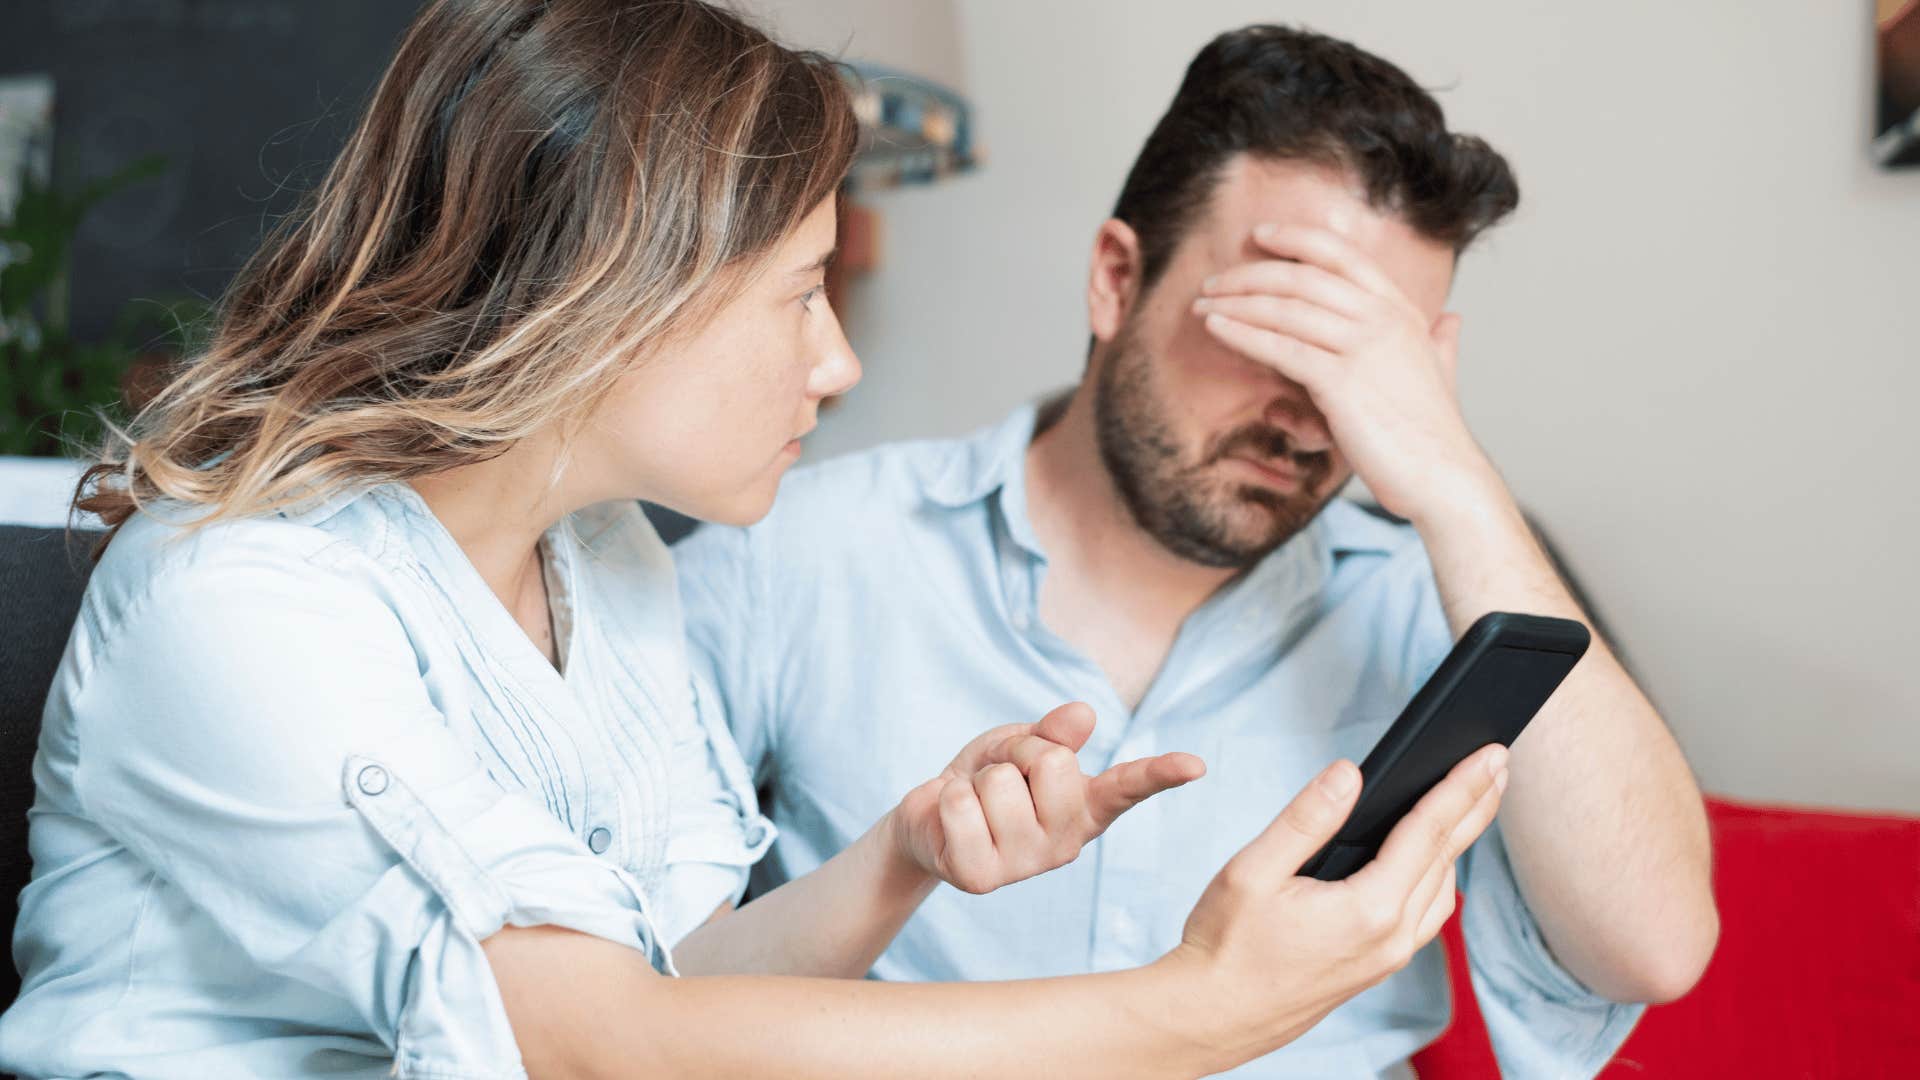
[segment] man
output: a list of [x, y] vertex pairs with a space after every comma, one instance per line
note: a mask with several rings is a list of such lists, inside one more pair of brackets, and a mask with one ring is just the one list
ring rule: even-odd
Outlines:
[[[1209, 775], [1134, 811], [1075, 863], [989, 896], [936, 893], [874, 968], [886, 979], [998, 979], [1111, 969], [1149, 961], [1179, 943], [1184, 916], [1215, 870], [1329, 759], [1363, 757], [1466, 626], [1494, 609], [1583, 618], [1461, 417], [1453, 386], [1460, 317], [1444, 310], [1459, 252], [1518, 202], [1506, 162], [1479, 140], [1447, 132], [1439, 106], [1399, 69], [1348, 44], [1297, 30], [1258, 25], [1220, 36], [1196, 58], [1095, 240], [1087, 295], [1092, 341], [1084, 379], [1072, 394], [965, 440], [884, 447], [796, 473], [769, 519], [748, 530], [706, 528], [677, 549], [692, 641], [783, 834], [757, 873], [762, 888], [807, 872], [847, 844], [973, 732], [1077, 698], [1093, 704], [1099, 724], [1078, 756], [1083, 769], [1178, 748], [1201, 755]], [[1697, 981], [1717, 936], [1703, 805], [1663, 720], [1599, 640], [1514, 747], [1501, 818], [1457, 865], [1474, 985], [1507, 1076], [1592, 1075], [1611, 1056], [1647, 1002], [1675, 998]], [[1305, 1077], [1406, 1075], [1406, 1059], [1445, 1026], [1449, 997], [1442, 954], [1430, 948], [1244, 1075]], [[1334, 497], [1356, 473], [1401, 527]]]

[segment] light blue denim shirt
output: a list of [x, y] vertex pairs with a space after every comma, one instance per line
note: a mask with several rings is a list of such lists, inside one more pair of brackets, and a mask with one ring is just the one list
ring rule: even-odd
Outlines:
[[13, 949], [25, 990], [0, 1022], [0, 1069], [37, 1077], [525, 1076], [480, 941], [506, 925], [556, 924], [630, 946], [669, 972], [668, 946], [737, 894], [772, 837], [724, 725], [694, 700], [670, 554], [634, 503], [588, 508], [547, 532], [542, 548], [562, 663], [557, 671], [521, 631], [417, 493], [394, 483], [184, 535], [161, 516], [138, 514], [113, 541], [94, 574], [45, 711], [29, 830], [35, 877], [23, 893]]
[[[873, 969], [877, 977], [899, 980], [1008, 979], [1108, 970], [1151, 962], [1178, 943], [1187, 914], [1215, 872], [1331, 759], [1361, 759], [1452, 645], [1425, 551], [1414, 533], [1337, 501], [1302, 532], [1191, 615], [1138, 709], [1127, 709], [1096, 665], [1040, 622], [1036, 598], [1048, 563], [1028, 520], [1023, 465], [1036, 414], [1029, 408], [974, 438], [886, 447], [798, 471], [788, 478], [771, 517], [749, 530], [706, 527], [676, 547], [697, 678], [710, 679], [783, 834], [754, 875], [761, 890], [810, 871], [850, 842], [984, 728], [1037, 718], [1067, 699], [1090, 701], [1100, 721], [1080, 760], [1090, 774], [1118, 761], [1182, 749], [1208, 762], [1205, 778], [1134, 808], [1071, 865], [982, 897], [937, 890]], [[1593, 1075], [1611, 1056], [1641, 1011], [1593, 995], [1552, 958], [1516, 885], [1496, 827], [1463, 859], [1464, 926], [1476, 990], [1506, 1075], [1528, 1079]], [[1445, 1028], [1451, 1010], [1444, 954], [1432, 945], [1404, 970], [1348, 1002], [1300, 1039], [1235, 1075], [1310, 1078], [1404, 1075], [1406, 1059]]]

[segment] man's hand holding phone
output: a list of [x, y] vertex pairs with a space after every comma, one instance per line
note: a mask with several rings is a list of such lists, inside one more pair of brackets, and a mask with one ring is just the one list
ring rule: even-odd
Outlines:
[[1396, 825], [1375, 860], [1344, 880], [1329, 883], [1297, 875], [1302, 865], [1335, 835], [1355, 805], [1360, 787], [1360, 770], [1344, 759], [1327, 768], [1217, 874], [1190, 915], [1181, 944], [1155, 965], [1178, 972], [1189, 991], [1168, 1001], [1172, 1016], [1228, 1062], [1243, 1061], [1291, 1042], [1345, 1001], [1404, 967], [1442, 928], [1455, 906], [1455, 862], [1494, 819], [1506, 784], [1507, 749], [1494, 744], [1465, 758]]

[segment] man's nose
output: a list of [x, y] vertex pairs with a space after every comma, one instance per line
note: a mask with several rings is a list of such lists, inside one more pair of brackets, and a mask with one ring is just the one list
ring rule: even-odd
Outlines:
[[1293, 445], [1291, 449], [1297, 453], [1313, 453], [1324, 452], [1332, 448], [1333, 442], [1330, 430], [1323, 414], [1310, 403], [1302, 389], [1297, 398], [1291, 395], [1274, 400], [1266, 409], [1263, 418], [1266, 422], [1287, 432]]

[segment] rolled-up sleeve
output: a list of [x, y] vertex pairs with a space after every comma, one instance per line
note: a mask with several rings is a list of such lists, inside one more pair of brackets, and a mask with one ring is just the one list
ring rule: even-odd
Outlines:
[[746, 888], [749, 869], [762, 858], [778, 834], [773, 824], [760, 811], [752, 781], [710, 687], [702, 692], [698, 676], [691, 681], [692, 708], [677, 715], [672, 732], [671, 774], [673, 778], [672, 829], [668, 842], [659, 929], [670, 948], [698, 927], [724, 903], [737, 903]]
[[522, 1076], [517, 1048], [481, 942], [504, 926], [558, 925], [627, 945], [671, 971], [637, 882], [598, 858], [532, 798], [497, 781], [449, 729], [420, 677], [415, 651], [373, 577], [328, 566], [327, 551], [307, 552], [308, 563], [280, 550], [234, 544], [155, 579], [85, 664], [97, 673], [82, 683], [75, 790], [89, 817], [207, 912], [260, 967], [341, 997], [394, 1052], [398, 1075], [428, 1077]]
[[1613, 1002], [1586, 987], [1554, 958], [1513, 876], [1502, 836], [1497, 823], [1480, 838], [1460, 863], [1459, 880], [1463, 894], [1462, 927], [1471, 977], [1493, 1047], [1506, 1075], [1520, 1077], [1588, 1077], [1597, 1075], [1631, 1032], [1646, 1006]]

